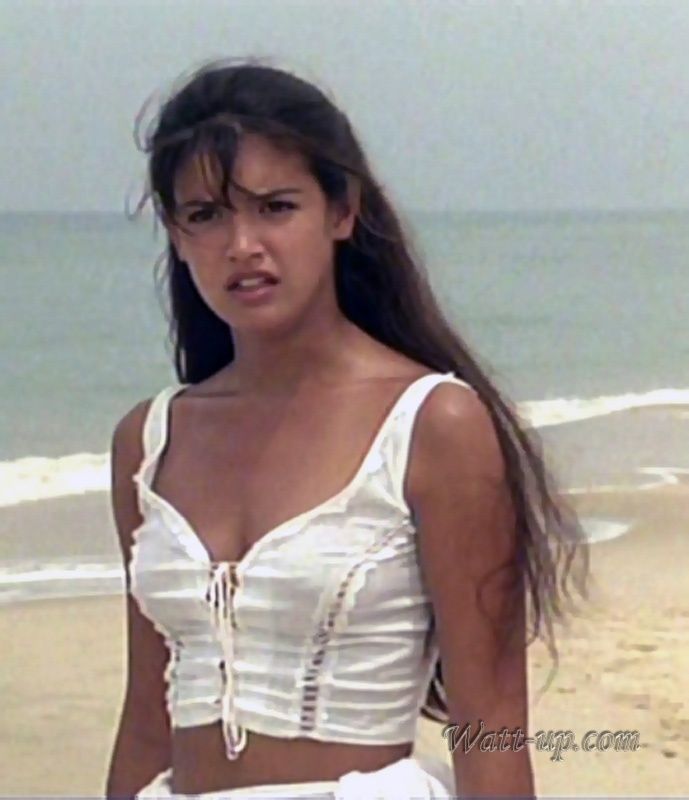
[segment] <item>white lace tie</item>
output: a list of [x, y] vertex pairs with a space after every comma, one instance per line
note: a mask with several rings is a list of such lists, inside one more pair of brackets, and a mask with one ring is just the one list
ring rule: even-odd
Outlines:
[[246, 745], [246, 730], [234, 721], [234, 677], [233, 673], [234, 655], [234, 636], [233, 631], [235, 627], [233, 600], [237, 562], [221, 562], [213, 565], [208, 597], [210, 605], [211, 623], [216, 628], [222, 647], [224, 662], [224, 677], [225, 683], [221, 702], [222, 728], [227, 758], [235, 761]]

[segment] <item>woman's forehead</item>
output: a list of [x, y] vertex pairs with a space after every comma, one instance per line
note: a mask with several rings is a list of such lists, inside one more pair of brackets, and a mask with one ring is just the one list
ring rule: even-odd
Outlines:
[[[256, 194], [264, 194], [280, 187], [294, 186], [306, 189], [311, 177], [302, 155], [296, 152], [281, 150], [264, 140], [247, 136], [240, 140], [233, 164], [231, 179], [237, 184]], [[191, 155], [177, 170], [175, 176], [175, 195], [178, 203], [205, 196], [219, 196], [222, 176], [222, 167], [216, 154], [203, 151]], [[228, 190], [235, 189], [231, 185]]]

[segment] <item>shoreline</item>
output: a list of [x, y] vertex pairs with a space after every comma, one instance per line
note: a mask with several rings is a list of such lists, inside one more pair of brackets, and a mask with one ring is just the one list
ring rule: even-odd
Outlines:
[[[19, 603], [66, 598], [119, 596], [124, 589], [125, 576], [108, 493], [95, 493], [76, 497], [68, 497], [24, 504], [8, 508], [0, 508], [0, 608]], [[593, 545], [631, 535], [640, 512], [635, 497], [641, 498], [641, 508], [645, 507], [658, 491], [680, 491], [689, 486], [689, 480], [681, 474], [676, 481], [658, 480], [652, 485], [634, 486], [616, 485], [562, 490], [563, 497], [579, 511]], [[669, 468], [663, 471], [669, 473], [679, 468]]]

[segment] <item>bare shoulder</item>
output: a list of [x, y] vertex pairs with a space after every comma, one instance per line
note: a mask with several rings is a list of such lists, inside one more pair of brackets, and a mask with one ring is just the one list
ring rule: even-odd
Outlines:
[[132, 530], [141, 522], [136, 505], [136, 496], [132, 478], [139, 468], [144, 457], [143, 438], [144, 423], [153, 398], [148, 398], [138, 402], [124, 414], [114, 427], [111, 442], [111, 498], [116, 529], [125, 561], [129, 560]]
[[128, 464], [136, 460], [140, 461], [143, 456], [142, 432], [146, 417], [153, 399], [150, 397], [138, 402], [124, 414], [116, 424], [111, 439], [113, 460], [117, 454], [118, 464]]
[[420, 407], [415, 422], [409, 456], [410, 461], [408, 494], [412, 506], [418, 507], [429, 494], [432, 488], [455, 481], [478, 480], [493, 482], [504, 478], [505, 464], [494, 421], [485, 403], [473, 388], [453, 382], [442, 382], [433, 388]]

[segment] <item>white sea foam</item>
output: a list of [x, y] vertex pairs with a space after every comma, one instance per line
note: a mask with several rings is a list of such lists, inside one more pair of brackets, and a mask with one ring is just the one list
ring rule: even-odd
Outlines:
[[50, 562], [41, 562], [27, 560], [7, 562], [0, 566], [0, 605], [29, 600], [52, 598], [109, 595], [123, 594], [125, 586], [125, 578], [122, 564], [102, 562], [80, 562], [63, 559]]
[[532, 425], [539, 428], [590, 419], [636, 408], [657, 408], [689, 406], [689, 389], [680, 389], [669, 388], [652, 390], [642, 393], [630, 393], [585, 399], [579, 398], [559, 398], [550, 400], [524, 401], [518, 405], [519, 413]]
[[617, 538], [625, 534], [631, 527], [633, 523], [616, 519], [609, 519], [593, 517], [579, 517], [586, 534], [587, 541], [594, 544], [599, 542], [606, 541]]
[[[59, 457], [24, 457], [11, 461], [0, 462], [0, 507], [11, 506], [26, 502], [106, 491], [110, 489], [110, 454], [78, 453]], [[529, 425], [540, 428], [600, 417], [635, 408], [656, 408], [689, 406], [689, 389], [657, 389], [642, 393], [631, 393], [591, 398], [563, 398], [534, 401], [524, 401], [517, 406], [520, 417]], [[656, 480], [651, 486], [659, 485]]]
[[656, 476], [656, 480], [651, 481], [641, 485], [639, 488], [646, 489], [651, 489], [665, 485], [679, 485], [683, 483], [689, 483], [689, 469], [676, 467], [645, 467], [637, 469], [637, 471], [644, 474]]
[[642, 475], [649, 475], [654, 476], [654, 480], [624, 484], [599, 484], [591, 486], [571, 487], [563, 490], [564, 494], [574, 495], [583, 494], [606, 494], [618, 492], [651, 490], [664, 486], [674, 486], [689, 482], [689, 469], [682, 467], [670, 467], [650, 466], [637, 468], [636, 472]]
[[59, 457], [23, 457], [12, 461], [0, 462], [0, 508], [31, 501], [36, 501], [110, 490], [110, 454], [77, 453]]

